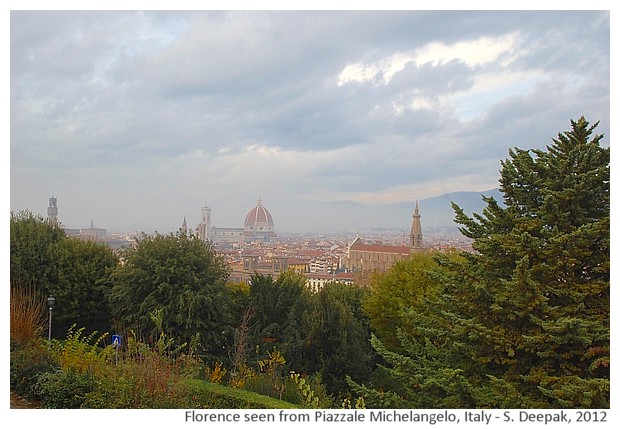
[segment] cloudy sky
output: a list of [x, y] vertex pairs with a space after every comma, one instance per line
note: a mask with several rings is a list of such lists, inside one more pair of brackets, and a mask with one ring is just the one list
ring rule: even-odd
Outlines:
[[510, 147], [543, 148], [582, 114], [592, 122], [601, 121], [598, 130], [610, 142], [610, 14], [603, 11], [398, 11], [313, 11], [309, 12], [177, 11], [12, 11], [10, 15], [10, 209], [45, 214], [49, 196], [57, 196], [60, 220], [69, 228], [87, 227], [91, 221], [102, 228], [170, 231], [179, 227], [185, 215], [191, 228], [199, 222], [200, 209], [205, 203], [212, 207], [215, 226], [240, 226], [259, 195], [274, 217], [277, 231], [342, 228], [347, 216], [322, 216], [320, 208], [329, 202], [361, 203], [366, 207], [398, 202], [408, 202], [457, 191], [481, 191], [497, 187], [498, 170]]

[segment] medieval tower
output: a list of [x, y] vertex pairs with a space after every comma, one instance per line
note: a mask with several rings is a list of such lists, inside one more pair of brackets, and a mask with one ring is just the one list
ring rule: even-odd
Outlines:
[[423, 238], [421, 224], [420, 220], [421, 216], [419, 210], [418, 201], [416, 200], [415, 210], [412, 216], [412, 223], [410, 237], [410, 244], [413, 250], [414, 251], [418, 251], [423, 249]]
[[52, 194], [52, 196], [49, 200], [49, 205], [47, 209], [48, 219], [54, 223], [58, 223], [58, 215], [57, 198], [55, 198]]

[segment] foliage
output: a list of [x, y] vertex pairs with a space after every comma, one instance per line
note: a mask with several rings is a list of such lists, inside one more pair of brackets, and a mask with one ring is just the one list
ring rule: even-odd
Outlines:
[[[314, 294], [305, 285], [305, 276], [288, 271], [275, 279], [257, 274], [252, 277], [250, 285], [250, 303], [252, 311], [253, 339], [257, 352], [255, 357], [257, 365], [266, 359], [265, 353], [275, 347], [286, 357], [287, 363], [282, 365], [282, 373], [287, 375], [290, 370], [298, 373], [318, 375], [331, 395], [344, 395], [348, 389], [344, 376], [351, 374], [364, 381], [372, 371], [374, 353], [369, 343], [370, 327], [362, 308], [362, 303], [368, 292], [363, 288], [335, 283], [326, 286]], [[249, 384], [254, 386], [261, 381], [251, 380]], [[267, 389], [260, 392], [267, 393]]]
[[287, 387], [287, 380], [284, 368], [286, 360], [280, 351], [274, 346], [272, 350], [267, 352], [267, 359], [257, 360], [259, 370], [254, 377], [246, 381], [246, 388], [259, 393], [276, 398], [281, 399]]
[[[366, 409], [366, 406], [365, 401], [363, 397], [358, 397], [355, 401], [354, 409]], [[342, 403], [341, 409], [353, 409], [351, 399], [347, 398], [345, 398]]]
[[320, 399], [312, 389], [312, 388], [306, 379], [293, 371], [290, 375], [291, 379], [295, 384], [301, 396], [302, 400], [302, 404], [307, 408], [311, 408], [315, 409], [320, 408], [319, 403]]
[[347, 374], [365, 382], [371, 373], [374, 362], [374, 353], [369, 343], [370, 329], [367, 319], [363, 314], [362, 303], [367, 293], [367, 289], [338, 283], [330, 283], [309, 297], [306, 306], [301, 316], [299, 332], [303, 332], [303, 361], [297, 362], [297, 370], [308, 374], [319, 373], [330, 395], [345, 395], [349, 389], [346, 380]]
[[12, 280], [23, 285], [31, 285], [45, 296], [51, 292], [52, 285], [56, 284], [58, 279], [57, 266], [55, 255], [55, 247], [66, 238], [64, 231], [59, 225], [38, 215], [34, 215], [28, 211], [21, 211], [17, 213], [11, 212], [10, 221], [10, 275]]
[[11, 213], [10, 226], [10, 268], [12, 285], [27, 285], [46, 299], [51, 293], [57, 299], [53, 314], [52, 335], [57, 337], [75, 323], [90, 330], [106, 330], [110, 327], [111, 315], [104, 291], [108, 289], [108, 276], [111, 269], [117, 265], [118, 259], [108, 247], [103, 244], [66, 236], [63, 229], [57, 224], [26, 211]]
[[112, 271], [118, 264], [118, 257], [103, 243], [72, 237], [68, 237], [56, 247], [55, 258], [57, 266], [58, 280], [50, 290], [56, 300], [53, 316], [53, 327], [55, 332], [66, 332], [72, 324], [82, 327], [88, 331], [95, 331], [104, 332], [110, 330], [112, 321], [111, 310], [106, 295], [110, 287], [110, 275]]
[[277, 346], [285, 355], [290, 356], [295, 354], [293, 349], [298, 345], [292, 340], [297, 334], [291, 331], [291, 318], [295, 316], [306, 295], [309, 293], [305, 286], [306, 279], [303, 275], [292, 272], [285, 272], [276, 279], [260, 274], [254, 274], [251, 278], [249, 295], [250, 307], [252, 311], [251, 321], [253, 325], [254, 343], [267, 351], [273, 346]]
[[123, 265], [117, 267], [113, 275], [113, 285], [109, 297], [118, 321], [125, 324], [125, 328], [155, 336], [157, 328], [151, 317], [153, 310], [161, 311], [162, 328], [171, 336], [213, 356], [222, 356], [230, 345], [235, 318], [229, 305], [230, 289], [226, 288], [228, 268], [224, 261], [209, 244], [194, 236], [179, 233], [167, 235], [144, 236], [138, 240], [136, 248], [128, 251]]
[[101, 347], [103, 341], [107, 334], [105, 333], [97, 337], [97, 332], [95, 331], [86, 336], [83, 335], [85, 328], [76, 329], [75, 324], [68, 330], [66, 341], [53, 340], [52, 348], [55, 359], [59, 364], [61, 370], [92, 374], [100, 370], [105, 364], [113, 359], [114, 350], [114, 346]]
[[212, 383], [221, 384], [223, 380], [227, 373], [227, 370], [223, 367], [221, 362], [217, 362], [213, 369], [207, 368], [206, 370], [207, 380]]
[[58, 370], [41, 374], [38, 378], [34, 386], [34, 390], [45, 405], [46, 408], [57, 408], [70, 409], [81, 408], [87, 394], [95, 388], [95, 379], [91, 374], [79, 372], [74, 370], [68, 370], [58, 369]]
[[105, 348], [99, 347], [106, 334], [96, 337], [96, 331], [87, 336], [83, 335], [84, 328], [75, 329], [75, 325], [70, 328], [65, 341], [52, 340], [51, 349], [51, 355], [58, 366], [55, 370], [51, 370], [40, 373], [32, 388], [38, 399], [44, 403], [46, 408], [80, 408], [88, 393], [96, 388], [96, 379], [104, 373], [111, 356], [112, 346]]
[[31, 286], [22, 286], [16, 282], [12, 282], [10, 290], [10, 338], [12, 342], [17, 342], [23, 345], [30, 342], [36, 341], [42, 337], [45, 330], [45, 299]]
[[[415, 308], [424, 311], [422, 303], [435, 296], [442, 285], [434, 274], [438, 267], [437, 262], [432, 253], [414, 253], [408, 259], [396, 262], [387, 272], [375, 274], [371, 282], [369, 296], [363, 301], [363, 309], [368, 318], [374, 334], [391, 350], [402, 350], [400, 341], [397, 337], [397, 328], [405, 329], [410, 326], [407, 322], [409, 316], [408, 309]], [[447, 253], [452, 257], [457, 258], [456, 253]]]
[[500, 183], [504, 198], [504, 207], [492, 198], [484, 198], [487, 205], [482, 214], [469, 217], [455, 204], [456, 219], [464, 235], [473, 239], [474, 253], [465, 253], [461, 262], [438, 256], [440, 268], [436, 272], [443, 286], [436, 297], [427, 297], [421, 304], [430, 311], [417, 311], [420, 307], [412, 307], [408, 313], [409, 321], [397, 332], [404, 352], [392, 350], [375, 337], [372, 344], [390, 365], [387, 370], [397, 387], [385, 392], [352, 383], [370, 406], [441, 408], [473, 408], [488, 407], [511, 408], [609, 408], [609, 375], [610, 261], [609, 148], [600, 147], [601, 135], [592, 136], [594, 128], [583, 118], [571, 122], [571, 130], [559, 134], [546, 151], [510, 149], [510, 158], [502, 162]]
[[41, 374], [53, 371], [58, 367], [51, 354], [49, 347], [40, 341], [32, 341], [25, 343], [11, 342], [10, 361], [10, 390], [30, 400], [40, 400], [39, 393], [32, 389]]

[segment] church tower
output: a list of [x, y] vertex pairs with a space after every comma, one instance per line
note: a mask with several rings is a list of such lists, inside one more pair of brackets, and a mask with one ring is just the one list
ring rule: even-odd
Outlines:
[[201, 208], [201, 221], [197, 227], [196, 231], [202, 241], [211, 241], [211, 208], [206, 205]]
[[57, 219], [58, 214], [57, 199], [52, 194], [52, 196], [49, 200], [49, 205], [47, 209], [48, 218], [54, 223], [58, 223], [58, 217]]
[[186, 217], [184, 216], [182, 225], [180, 230], [182, 235], [187, 235], [188, 231], [187, 223], [186, 221]]
[[418, 201], [416, 200], [415, 210], [412, 216], [412, 223], [410, 237], [410, 242], [412, 249], [417, 250], [421, 250], [423, 247], [423, 238], [421, 224], [420, 220], [421, 216], [419, 210]]

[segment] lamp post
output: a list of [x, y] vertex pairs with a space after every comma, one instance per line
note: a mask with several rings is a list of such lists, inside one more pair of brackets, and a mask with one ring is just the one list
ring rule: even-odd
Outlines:
[[47, 298], [47, 303], [49, 307], [49, 312], [48, 333], [48, 341], [51, 341], [52, 323], [52, 310], [55, 300], [55, 298], [51, 295]]

